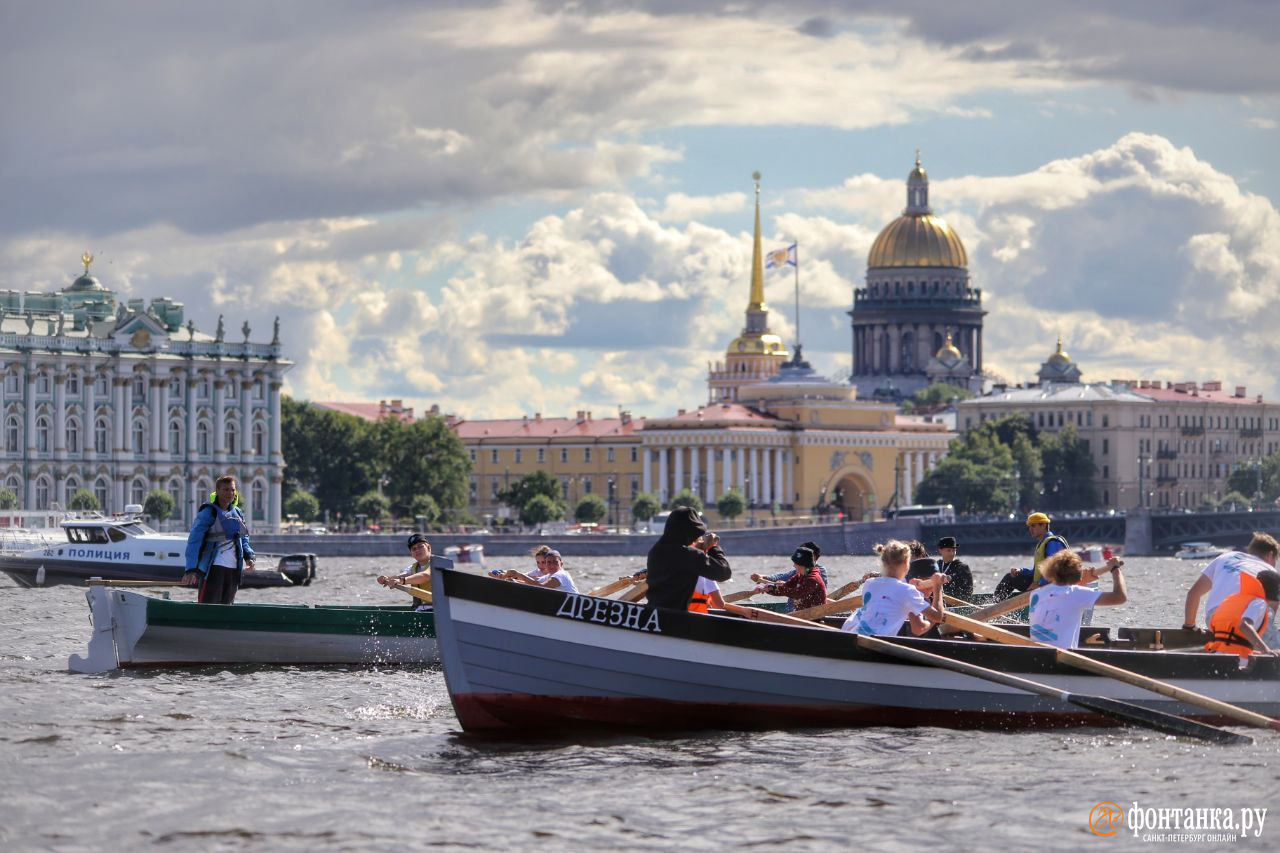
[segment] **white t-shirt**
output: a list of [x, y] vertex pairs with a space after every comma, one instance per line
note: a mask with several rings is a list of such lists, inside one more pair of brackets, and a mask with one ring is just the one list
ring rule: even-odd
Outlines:
[[718, 592], [720, 588], [716, 581], [700, 576], [695, 586], [694, 594], [709, 595], [714, 592]]
[[910, 613], [920, 614], [931, 605], [916, 588], [905, 581], [890, 577], [879, 577], [868, 580], [863, 586], [863, 605], [848, 618], [842, 626], [842, 630], [870, 636], [892, 636], [898, 634]]
[[560, 586], [551, 588], [570, 593], [577, 593], [578, 591], [570, 575], [563, 568], [553, 573], [546, 573], [540, 580], [545, 581], [554, 577], [558, 582]]
[[235, 541], [231, 538], [218, 543], [212, 564], [221, 567], [233, 569], [237, 569], [237, 562], [235, 546]]
[[1097, 589], [1074, 585], [1047, 585], [1035, 590], [1030, 600], [1029, 618], [1031, 638], [1064, 649], [1070, 649], [1076, 647], [1084, 613], [1093, 607], [1102, 592]]
[[1205, 604], [1206, 622], [1211, 618], [1213, 612], [1224, 600], [1240, 591], [1240, 574], [1244, 572], [1256, 577], [1259, 572], [1271, 568], [1269, 564], [1259, 558], [1243, 552], [1230, 552], [1213, 559], [1202, 571], [1202, 575], [1210, 579], [1212, 586], [1206, 598]]

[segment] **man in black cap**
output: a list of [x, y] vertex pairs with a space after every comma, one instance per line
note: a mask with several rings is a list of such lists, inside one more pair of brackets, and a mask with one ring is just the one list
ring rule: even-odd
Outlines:
[[940, 558], [940, 571], [949, 578], [943, 588], [944, 593], [960, 598], [969, 599], [973, 593], [973, 581], [971, 571], [968, 565], [957, 558], [957, 541], [953, 536], [941, 537], [937, 544]]
[[696, 511], [688, 507], [678, 507], [670, 512], [661, 537], [649, 551], [646, 564], [648, 589], [647, 602], [654, 607], [686, 611], [699, 577], [722, 582], [730, 579], [732, 572], [716, 534], [707, 532], [706, 526]]
[[[403, 584], [430, 592], [430, 568], [432, 553], [430, 543], [423, 533], [414, 533], [408, 537], [407, 545], [414, 562], [398, 576], [379, 576], [377, 580], [381, 585]], [[431, 604], [420, 602], [416, 609], [421, 610], [431, 609]]]
[[[754, 573], [750, 576], [753, 583], [760, 584], [784, 584], [798, 576], [795, 567], [768, 575]], [[803, 542], [799, 547], [809, 549], [813, 554], [816, 563], [814, 568], [820, 576], [824, 587], [828, 586], [828, 576], [826, 568], [816, 561], [821, 558], [821, 550], [817, 543], [812, 541]], [[785, 612], [790, 612], [794, 609], [790, 598], [785, 608]]]
[[801, 610], [825, 604], [827, 597], [827, 587], [816, 570], [816, 557], [810, 548], [800, 546], [792, 555], [793, 570], [791, 578], [784, 583], [763, 584], [756, 588], [769, 595], [784, 596], [788, 599], [788, 611]]

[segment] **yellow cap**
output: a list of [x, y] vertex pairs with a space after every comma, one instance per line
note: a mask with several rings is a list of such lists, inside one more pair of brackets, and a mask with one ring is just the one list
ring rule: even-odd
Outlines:
[[1038, 524], [1050, 524], [1050, 518], [1045, 514], [1041, 512], [1034, 512], [1028, 516], [1026, 523], [1027, 525]]

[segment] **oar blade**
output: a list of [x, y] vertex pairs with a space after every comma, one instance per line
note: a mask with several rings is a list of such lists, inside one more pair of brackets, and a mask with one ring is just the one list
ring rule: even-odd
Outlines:
[[1100, 696], [1076, 694], [1067, 694], [1066, 698], [1074, 704], [1128, 723], [1149, 728], [1178, 736], [1184, 736], [1216, 743], [1246, 745], [1255, 742], [1249, 736], [1164, 712], [1146, 708], [1135, 704]]

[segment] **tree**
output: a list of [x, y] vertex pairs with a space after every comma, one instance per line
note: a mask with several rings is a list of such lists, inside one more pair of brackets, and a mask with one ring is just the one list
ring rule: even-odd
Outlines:
[[545, 494], [540, 493], [534, 495], [521, 509], [521, 522], [528, 525], [540, 526], [550, 521], [557, 520], [563, 516], [563, 509], [562, 505]]
[[941, 382], [936, 382], [916, 392], [908, 399], [914, 409], [932, 409], [974, 397], [971, 391], [961, 387]]
[[96, 497], [93, 492], [86, 488], [79, 488], [71, 497], [68, 502], [68, 508], [72, 510], [81, 511], [96, 511], [101, 509], [100, 505]]
[[581, 499], [575, 508], [574, 517], [580, 523], [598, 523], [608, 513], [608, 508], [605, 502], [598, 494], [588, 494]]
[[320, 513], [319, 501], [311, 493], [296, 489], [283, 503], [283, 509], [286, 515], [293, 515], [298, 517], [301, 521], [310, 522], [319, 517]]
[[370, 521], [377, 521], [387, 516], [390, 511], [390, 502], [385, 496], [375, 491], [370, 491], [359, 497], [355, 502], [354, 509], [357, 514], [366, 515]]
[[1205, 503], [1210, 508], [1234, 511], [1235, 510], [1244, 510], [1250, 508], [1253, 502], [1250, 498], [1238, 491], [1232, 490], [1223, 495], [1220, 499], [1215, 500], [1211, 499], [1207, 499]]
[[286, 497], [298, 489], [309, 491], [317, 498], [321, 507], [336, 512], [352, 513], [357, 498], [377, 485], [369, 425], [358, 417], [321, 408], [282, 396], [282, 449], [289, 466], [285, 467], [283, 490]]
[[678, 507], [689, 507], [701, 514], [704, 508], [704, 505], [701, 499], [689, 489], [685, 488], [675, 494], [670, 501], [668, 505], [668, 509], [674, 509]]
[[157, 522], [168, 520], [172, 515], [176, 505], [174, 499], [168, 492], [161, 489], [153, 489], [146, 495], [143, 507], [144, 513]]
[[432, 416], [408, 424], [396, 418], [384, 418], [369, 426], [373, 447], [370, 453], [376, 477], [385, 482], [385, 491], [395, 509], [406, 513], [411, 509], [414, 499], [423, 494], [431, 496], [439, 507], [460, 508], [466, 503], [471, 465], [467, 451], [461, 440], [448, 426], [442, 418]]
[[916, 498], [920, 503], [933, 504], [951, 503], [960, 513], [991, 513], [1007, 511], [1016, 494], [1007, 469], [996, 465], [979, 463], [961, 454], [947, 456], [926, 474], [916, 490]]
[[1096, 467], [1087, 444], [1080, 438], [1074, 425], [1068, 424], [1055, 435], [1049, 434], [1041, 436], [1041, 454], [1043, 462], [1042, 481], [1044, 485], [1044, 496], [1039, 508], [1052, 510], [1073, 509], [1092, 509], [1098, 506], [1099, 500], [1094, 480]]
[[18, 498], [14, 491], [8, 488], [0, 488], [0, 509], [18, 509]]
[[1261, 501], [1269, 503], [1275, 499], [1280, 492], [1280, 451], [1253, 463], [1242, 463], [1229, 474], [1226, 485], [1228, 489], [1250, 497], [1258, 496]]
[[433, 497], [428, 494], [422, 494], [414, 497], [410, 507], [410, 511], [415, 520], [420, 517], [424, 519], [424, 523], [430, 525], [438, 521], [441, 515], [441, 510]]
[[632, 518], [638, 521], [650, 519], [661, 511], [661, 504], [657, 496], [651, 493], [639, 493], [632, 505], [631, 510]]
[[539, 470], [521, 478], [505, 489], [498, 492], [498, 500], [505, 505], [518, 511], [522, 510], [534, 496], [541, 494], [547, 497], [556, 504], [560, 504], [563, 491], [560, 481], [544, 470]]
[[742, 493], [736, 489], [732, 488], [720, 495], [716, 504], [719, 514], [727, 520], [731, 520], [743, 514], [746, 508], [746, 502]]

